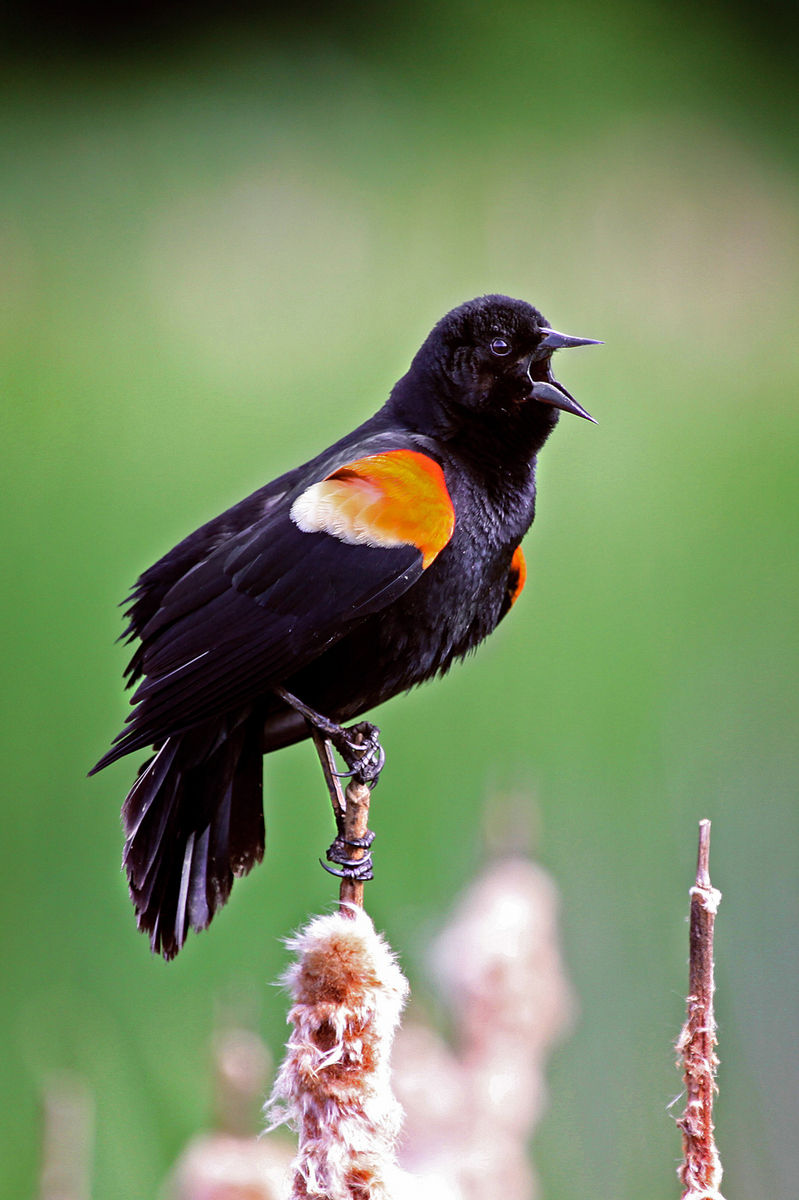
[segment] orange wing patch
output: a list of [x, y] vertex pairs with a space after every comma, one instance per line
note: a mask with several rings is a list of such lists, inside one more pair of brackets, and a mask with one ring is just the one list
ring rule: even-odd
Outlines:
[[349, 544], [362, 544], [378, 547], [415, 546], [422, 552], [422, 566], [427, 569], [451, 538], [455, 522], [455, 515], [442, 470], [434, 460], [417, 451], [401, 450], [364, 457], [339, 468], [322, 481], [312, 485], [295, 500], [290, 513], [291, 519], [303, 532], [326, 532]]
[[506, 594], [507, 610], [512, 607], [521, 593], [526, 583], [527, 574], [526, 561], [520, 545], [517, 547], [513, 554], [510, 565], [506, 586]]

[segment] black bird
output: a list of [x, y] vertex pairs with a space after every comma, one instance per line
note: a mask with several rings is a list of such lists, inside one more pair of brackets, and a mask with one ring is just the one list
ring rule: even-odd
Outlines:
[[262, 755], [309, 736], [306, 705], [334, 723], [345, 722], [449, 667], [484, 639], [508, 612], [524, 586], [525, 568], [520, 542], [534, 519], [536, 456], [564, 411], [594, 420], [551, 374], [552, 351], [595, 342], [560, 334], [528, 303], [492, 294], [454, 308], [434, 327], [380, 411], [312, 460], [273, 481], [193, 533], [141, 575], [128, 600], [126, 638], [140, 640], [126, 673], [128, 685], [138, 683], [127, 724], [94, 771], [143, 746], [154, 748], [124, 803], [125, 865], [140, 928], [149, 931], [152, 949], [171, 959], [183, 945], [188, 928], [204, 929], [227, 899], [234, 879], [263, 857]]

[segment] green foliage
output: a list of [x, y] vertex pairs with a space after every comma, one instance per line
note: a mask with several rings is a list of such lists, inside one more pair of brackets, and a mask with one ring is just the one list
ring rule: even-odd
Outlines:
[[583, 1019], [552, 1072], [552, 1106], [536, 1147], [547, 1196], [671, 1197], [678, 1140], [665, 1108], [679, 1086], [669, 1047], [682, 1018], [687, 938], [683, 927], [699, 817], [713, 818], [713, 879], [726, 895], [717, 928], [721, 1072], [718, 1137], [732, 1192], [789, 1200], [799, 1173], [795, 1135], [797, 946], [796, 559], [796, 158], [786, 158], [778, 82], [763, 91], [761, 49], [733, 27], [692, 11], [690, 38], [678, 8], [450, 4], [415, 14], [422, 25], [346, 37], [242, 32], [150, 56], [4, 70], [0, 145], [0, 359], [5, 476], [2, 911], [4, 977], [0, 1021], [9, 1061], [1, 1158], [8, 1197], [29, 1193], [36, 1165], [36, 1092], [50, 1071], [72, 1067], [87, 1076], [98, 1100], [96, 1199], [152, 1196], [183, 1141], [209, 1118], [208, 1040], [218, 999], [241, 985], [262, 991], [262, 1024], [277, 1051], [284, 1034], [284, 999], [267, 987], [285, 960], [279, 938], [331, 903], [332, 886], [315, 861], [331, 836], [320, 775], [308, 748], [290, 749], [266, 762], [267, 864], [236, 886], [228, 909], [169, 966], [150, 960], [124, 893], [117, 812], [135, 766], [125, 761], [91, 782], [83, 777], [124, 718], [117, 604], [138, 572], [197, 524], [337, 436], [376, 408], [430, 326], [447, 308], [479, 292], [504, 291], [538, 303], [556, 328], [606, 339], [606, 347], [564, 356], [559, 372], [600, 426], [564, 419], [541, 461], [539, 518], [528, 542], [529, 586], [510, 619], [475, 660], [379, 714], [390, 761], [373, 807], [378, 875], [368, 905], [423, 993], [425, 936], [476, 866], [483, 803], [499, 789], [527, 792], [539, 827], [537, 851], [561, 882], [567, 960], [578, 988]]

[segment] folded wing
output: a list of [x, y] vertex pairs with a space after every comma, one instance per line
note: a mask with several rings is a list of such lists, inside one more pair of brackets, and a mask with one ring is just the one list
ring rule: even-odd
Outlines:
[[143, 678], [133, 697], [134, 709], [125, 728], [96, 769], [144, 745], [158, 745], [167, 737], [257, 698], [311, 661], [365, 617], [386, 607], [417, 580], [449, 541], [456, 518], [441, 468], [428, 454], [402, 449], [371, 455], [341, 464], [322, 479], [309, 480], [281, 495], [265, 497], [245, 528], [229, 534], [220, 522], [201, 547], [201, 557], [183, 570], [187, 552], [165, 586], [162, 578], [134, 591], [133, 625], [137, 606], [141, 623], [133, 628], [142, 640], [131, 665], [131, 676]]

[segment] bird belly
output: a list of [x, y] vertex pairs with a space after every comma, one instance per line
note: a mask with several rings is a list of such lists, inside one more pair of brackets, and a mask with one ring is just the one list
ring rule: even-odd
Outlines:
[[[352, 719], [395, 695], [448, 670], [452, 663], [472, 651], [494, 628], [500, 619], [511, 551], [489, 564], [473, 564], [466, 570], [444, 550], [440, 569], [436, 562], [409, 591], [385, 609], [367, 618], [286, 683], [287, 689], [324, 714], [341, 722]], [[276, 738], [275, 747], [286, 742]]]

